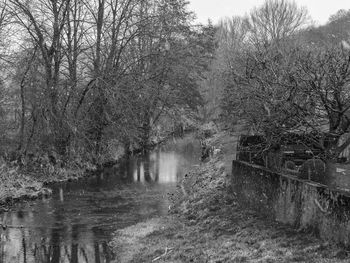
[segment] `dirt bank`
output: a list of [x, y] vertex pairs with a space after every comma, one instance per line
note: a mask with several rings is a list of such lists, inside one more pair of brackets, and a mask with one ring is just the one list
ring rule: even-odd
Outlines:
[[255, 212], [242, 207], [236, 202], [234, 194], [227, 192], [227, 184], [226, 175], [230, 165], [229, 161], [234, 154], [234, 135], [221, 132], [213, 137], [210, 142], [217, 151], [215, 156], [208, 162], [196, 168], [186, 176], [179, 186], [177, 191], [169, 196], [173, 203], [168, 216], [133, 226], [117, 233], [111, 245], [118, 256], [117, 262], [349, 262], [349, 252], [330, 243], [324, 243], [311, 234], [298, 232], [291, 228], [268, 219], [259, 217]]

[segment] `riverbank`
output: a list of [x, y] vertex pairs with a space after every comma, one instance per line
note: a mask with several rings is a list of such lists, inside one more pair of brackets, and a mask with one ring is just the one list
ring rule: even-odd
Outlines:
[[[64, 161], [58, 156], [49, 156], [46, 154], [31, 156], [24, 160], [19, 161], [15, 160], [11, 162], [0, 158], [0, 213], [7, 210], [14, 204], [21, 201], [38, 199], [43, 196], [48, 196], [52, 194], [51, 186], [54, 184], [75, 181], [82, 179], [103, 170], [104, 167], [113, 166], [122, 161], [125, 156], [125, 150], [119, 148], [107, 153], [99, 161], [104, 163], [100, 165], [94, 165], [90, 162], [84, 161], [80, 158], [77, 158], [73, 161]], [[148, 147], [151, 149], [174, 137], [173, 133], [160, 137], [154, 138]], [[143, 151], [141, 150], [134, 150], [134, 155]], [[188, 129], [184, 134], [194, 131]]]
[[[99, 160], [102, 164], [98, 165], [94, 165], [90, 162], [84, 161], [80, 158], [76, 158], [72, 161], [63, 161], [60, 157], [55, 154], [50, 156], [47, 154], [40, 154], [29, 156], [24, 160], [20, 160], [20, 158], [12, 158], [12, 162], [0, 158], [0, 213], [7, 210], [15, 203], [27, 200], [33, 200], [44, 196], [48, 196], [52, 194], [50, 187], [54, 184], [75, 181], [86, 177], [97, 172], [102, 171], [104, 167], [113, 166], [125, 158], [125, 150], [120, 147], [117, 147], [101, 156]], [[148, 148], [152, 149], [161, 144], [174, 137], [175, 133], [169, 133], [153, 138]], [[138, 147], [130, 151], [134, 154], [138, 154], [142, 152]], [[182, 136], [192, 132], [194, 128], [181, 132]]]
[[7, 210], [12, 204], [21, 200], [29, 200], [37, 198], [44, 195], [46, 196], [51, 194], [51, 189], [44, 187], [44, 184], [36, 179], [25, 175], [19, 172], [17, 167], [10, 167], [4, 164], [0, 167], [0, 176], [1, 180], [0, 189], [0, 213]]
[[27, 200], [33, 200], [44, 196], [46, 197], [52, 195], [52, 190], [50, 189], [50, 185], [63, 182], [78, 180], [90, 174], [86, 171], [92, 171], [96, 170], [96, 167], [88, 163], [78, 165], [75, 163], [71, 163], [63, 168], [58, 165], [54, 166], [46, 162], [34, 165], [29, 165], [25, 167], [21, 167], [17, 165], [12, 165], [3, 161], [0, 165], [0, 178], [1, 182], [0, 187], [0, 213], [7, 210], [15, 203]]
[[172, 201], [168, 216], [144, 222], [117, 232], [111, 244], [117, 256], [116, 262], [316, 262], [349, 262], [349, 252], [344, 249], [333, 244], [322, 242], [310, 233], [300, 232], [269, 219], [260, 217], [257, 213], [239, 205], [233, 193], [227, 191], [228, 180], [226, 176], [230, 171], [230, 162], [234, 155], [236, 135], [220, 132], [208, 141], [213, 147], [215, 153], [211, 160], [192, 170], [182, 181], [179, 185], [177, 191], [169, 196]]

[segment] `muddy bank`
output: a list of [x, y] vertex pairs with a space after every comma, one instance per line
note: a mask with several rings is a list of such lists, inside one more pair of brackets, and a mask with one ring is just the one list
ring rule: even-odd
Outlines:
[[[234, 155], [234, 146], [235, 136], [219, 132], [211, 141], [214, 147], [221, 149], [210, 161], [191, 171], [178, 186], [177, 191], [168, 196], [172, 201], [168, 216], [138, 225], [116, 233], [111, 245], [116, 253], [126, 250], [126, 254], [119, 253], [120, 257], [117, 262], [349, 262], [349, 252], [342, 248], [329, 243], [324, 243], [309, 233], [296, 231], [296, 230], [278, 223], [271, 218], [261, 217], [253, 211], [239, 205], [234, 193], [227, 191], [227, 155]], [[125, 244], [134, 244], [133, 246], [125, 245], [118, 240], [128, 240]], [[144, 227], [145, 231], [141, 231]], [[137, 249], [133, 249], [134, 245]]]

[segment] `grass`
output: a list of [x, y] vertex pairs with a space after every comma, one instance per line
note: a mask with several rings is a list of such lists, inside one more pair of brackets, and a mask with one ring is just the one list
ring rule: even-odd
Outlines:
[[[196, 168], [186, 176], [179, 186], [177, 191], [170, 196], [173, 204], [170, 215], [161, 219], [161, 227], [156, 228], [145, 236], [133, 241], [139, 247], [135, 252], [129, 247], [128, 260], [120, 262], [236, 262], [254, 262], [258, 263], [281, 262], [307, 262], [322, 263], [349, 262], [349, 252], [343, 248], [327, 242], [323, 242], [316, 237], [309, 233], [298, 232], [290, 227], [277, 223], [271, 218], [262, 218], [253, 211], [239, 205], [236, 201], [234, 194], [227, 191], [227, 161], [224, 154], [233, 154], [231, 143], [235, 140], [234, 136], [229, 140], [227, 134], [217, 134], [214, 138], [214, 147], [219, 147], [220, 143], [224, 145], [221, 153], [205, 164]], [[137, 227], [133, 231], [138, 232]], [[116, 235], [116, 239], [121, 237]]]

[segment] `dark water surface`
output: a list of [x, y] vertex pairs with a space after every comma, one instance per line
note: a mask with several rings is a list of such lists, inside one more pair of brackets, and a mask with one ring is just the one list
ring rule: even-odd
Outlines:
[[114, 231], [134, 224], [149, 218], [167, 213], [169, 204], [166, 194], [174, 189], [178, 180], [193, 166], [199, 164], [200, 145], [196, 140], [189, 136], [182, 139], [174, 140], [155, 150], [148, 155], [132, 159], [116, 167], [106, 169], [103, 173], [92, 178], [73, 183], [68, 183], [56, 187], [52, 197], [17, 205], [12, 211], [0, 215], [0, 221], [9, 226], [6, 230], [0, 229], [0, 263], [45, 263], [64, 263], [111, 262], [114, 257], [107, 244], [111, 239]]

